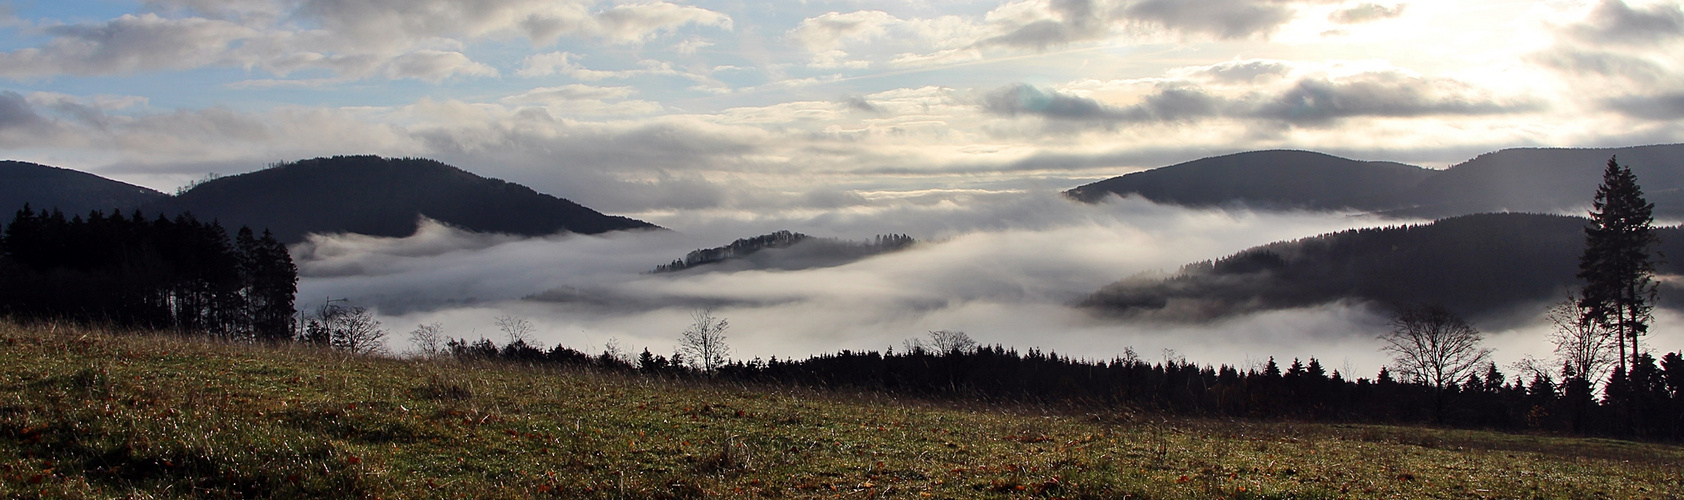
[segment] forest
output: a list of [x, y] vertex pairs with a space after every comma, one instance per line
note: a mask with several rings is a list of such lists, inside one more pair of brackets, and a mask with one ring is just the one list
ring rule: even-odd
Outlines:
[[199, 221], [190, 214], [149, 219], [137, 210], [126, 216], [115, 210], [109, 215], [99, 211], [67, 217], [58, 210], [37, 212], [26, 205], [0, 232], [0, 314], [23, 320], [95, 322], [130, 328], [171, 330], [231, 339], [283, 341], [292, 339], [296, 325], [294, 303], [299, 274], [285, 246], [268, 231], [259, 234], [244, 226], [231, 239], [220, 223]]

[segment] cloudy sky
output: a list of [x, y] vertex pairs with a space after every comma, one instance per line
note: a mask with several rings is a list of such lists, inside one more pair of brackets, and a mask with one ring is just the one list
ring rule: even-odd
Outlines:
[[617, 213], [839, 204], [921, 189], [1059, 189], [1145, 167], [1258, 148], [1314, 149], [1353, 157], [1446, 166], [1486, 151], [1517, 146], [1619, 146], [1684, 140], [1684, 12], [1677, 1], [1477, 0], [1069, 0], [982, 2], [802, 1], [380, 0], [6, 0], [0, 3], [0, 156], [86, 170], [168, 191], [208, 172], [238, 173], [275, 161], [351, 152], [432, 157]]
[[[677, 230], [669, 233], [525, 239], [462, 234], [436, 225], [411, 238], [322, 237], [295, 250], [306, 274], [300, 302], [347, 296], [376, 307], [399, 335], [410, 325], [439, 320], [457, 337], [487, 334], [493, 316], [513, 312], [538, 320], [545, 341], [594, 349], [612, 340], [665, 352], [695, 302], [724, 304], [742, 355], [803, 355], [841, 348], [879, 349], [933, 328], [965, 329], [980, 340], [1104, 358], [1128, 348], [1178, 350], [1204, 362], [1253, 363], [1270, 356], [1312, 356], [1369, 374], [1380, 364], [1373, 339], [1384, 319], [1349, 303], [1262, 314], [1211, 325], [1123, 325], [1098, 322], [1065, 306], [1106, 283], [1274, 241], [1383, 222], [1344, 214], [1279, 214], [1171, 209], [1128, 199], [1084, 207], [1056, 197], [1057, 191], [1127, 172], [1238, 151], [1283, 147], [1441, 168], [1498, 149], [1528, 146], [1607, 147], [1684, 141], [1684, 7], [1676, 0], [1014, 0], [999, 2], [831, 0], [745, 2], [734, 0], [0, 0], [0, 157], [84, 170], [168, 192], [208, 173], [235, 174], [274, 162], [337, 154], [423, 156]], [[903, 232], [926, 242], [910, 251], [837, 268], [790, 272], [703, 273], [660, 280], [641, 273], [688, 250], [781, 229], [854, 239]], [[1493, 335], [1504, 359], [1549, 355], [1536, 327]], [[638, 298], [611, 308], [521, 299], [559, 290]]]

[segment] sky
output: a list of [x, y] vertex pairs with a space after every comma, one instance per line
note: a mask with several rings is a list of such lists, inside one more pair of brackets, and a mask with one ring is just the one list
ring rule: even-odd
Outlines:
[[[391, 324], [446, 318], [473, 332], [501, 307], [551, 319], [552, 341], [604, 343], [603, 337], [654, 339], [654, 323], [682, 323], [683, 306], [568, 320], [578, 307], [518, 299], [561, 287], [615, 287], [618, 293], [669, 298], [689, 294], [671, 288], [785, 287], [784, 299], [737, 297], [736, 325], [806, 321], [775, 343], [771, 327], [738, 327], [757, 353], [799, 354], [910, 335], [950, 323], [1008, 343], [1041, 339], [1100, 357], [1142, 337], [1082, 323], [1060, 304], [1107, 282], [1264, 243], [1379, 222], [1337, 214], [1260, 214], [1159, 209], [1120, 202], [1077, 208], [1051, 193], [1127, 172], [1238, 151], [1285, 148], [1442, 168], [1493, 150], [1527, 146], [1609, 147], [1684, 141], [1684, 7], [1678, 1], [1328, 0], [773, 1], [399, 0], [0, 0], [0, 157], [82, 170], [168, 192], [210, 174], [237, 174], [282, 161], [345, 154], [426, 157], [675, 230], [669, 235], [507, 241], [459, 235], [440, 227], [408, 239], [327, 238], [301, 251], [307, 293], [354, 293], [381, 305]], [[653, 284], [636, 271], [697, 249], [779, 229], [850, 238], [901, 232], [932, 243], [915, 252], [827, 270], [695, 277]], [[1205, 331], [1283, 331], [1318, 322], [1357, 332], [1374, 325], [1373, 317], [1332, 306], [1245, 319]], [[823, 319], [841, 303], [877, 311], [850, 320]], [[979, 283], [976, 268], [918, 260], [994, 263]], [[509, 262], [548, 267], [481, 273]], [[597, 251], [622, 257], [592, 269]], [[1210, 355], [1255, 358], [1264, 348]]]

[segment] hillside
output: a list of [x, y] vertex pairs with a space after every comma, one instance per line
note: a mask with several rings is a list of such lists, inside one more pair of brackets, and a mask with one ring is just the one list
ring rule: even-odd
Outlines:
[[838, 266], [874, 255], [905, 249], [916, 242], [905, 235], [878, 236], [874, 241], [857, 242], [831, 238], [821, 238], [784, 230], [764, 235], [736, 240], [724, 246], [691, 251], [682, 259], [654, 268], [656, 273], [685, 271], [705, 266], [709, 270], [769, 269], [792, 270]]
[[1212, 206], [1240, 204], [1262, 208], [1371, 209], [1369, 200], [1393, 195], [1397, 191], [1409, 188], [1431, 176], [1433, 172], [1427, 169], [1397, 163], [1357, 161], [1309, 151], [1272, 150], [1248, 152], [1202, 159], [1134, 173], [1078, 187], [1066, 192], [1070, 197], [1086, 202], [1096, 202], [1112, 194], [1141, 196], [1154, 202], [1190, 206]]
[[[1220, 259], [1187, 265], [1177, 275], [1161, 280], [1128, 280], [1110, 285], [1090, 296], [1083, 304], [1108, 314], [1183, 320], [1218, 317], [1250, 311], [1310, 306], [1342, 300], [1372, 303], [1386, 307], [1436, 302], [1464, 314], [1494, 322], [1518, 307], [1528, 316], [1542, 310], [1540, 303], [1560, 299], [1567, 288], [1579, 284], [1575, 276], [1584, 241], [1582, 229], [1589, 221], [1583, 218], [1529, 214], [1482, 214], [1445, 219], [1429, 224], [1353, 230], [1255, 247]], [[1684, 229], [1674, 227], [1657, 229], [1663, 255], [1684, 255]], [[1677, 307], [1684, 304], [1680, 294], [1662, 290], [1663, 305]], [[1684, 263], [1675, 261], [1661, 265], [1661, 274], [1684, 274]]]
[[38, 212], [56, 209], [68, 215], [84, 215], [93, 210], [109, 211], [119, 209], [126, 211], [168, 198], [166, 194], [147, 188], [128, 184], [79, 171], [18, 161], [0, 161], [0, 215], [9, 223], [13, 214], [27, 203]]
[[302, 241], [306, 233], [350, 232], [369, 235], [399, 237], [413, 234], [422, 215], [469, 231], [542, 236], [564, 231], [589, 234], [628, 229], [657, 229], [653, 224], [624, 217], [606, 215], [567, 200], [540, 193], [522, 185], [481, 177], [444, 163], [423, 159], [391, 159], [372, 156], [344, 156], [297, 161], [254, 172], [214, 179], [197, 185], [181, 195], [147, 207], [149, 212], [177, 213], [190, 212], [202, 220], [219, 220], [225, 227], [249, 226], [267, 228], [287, 244]]
[[1684, 144], [1612, 148], [1572, 149], [1519, 148], [1488, 153], [1441, 171], [1387, 162], [1363, 162], [1303, 151], [1258, 151], [1208, 158], [1129, 174], [1070, 189], [1068, 196], [1091, 204], [1112, 195], [1135, 195], [1160, 203], [1200, 207], [1240, 204], [1262, 208], [1313, 209], [1350, 209], [1408, 217], [1438, 218], [1488, 212], [1567, 213], [1587, 209], [1609, 156], [1618, 156], [1620, 162], [1631, 167], [1651, 200], [1657, 203], [1657, 217], [1684, 218]]
[[1030, 407], [1006, 408], [900, 399], [888, 396], [687, 380], [582, 369], [539, 369], [509, 364], [358, 357], [292, 345], [256, 346], [193, 340], [176, 335], [93, 331], [60, 325], [32, 327], [0, 321], [0, 485], [0, 498], [220, 497], [339, 498], [699, 498], [703, 497], [1166, 498], [1462, 498], [1492, 495], [1534, 498], [1665, 498], [1683, 495], [1676, 466], [1684, 457], [1677, 446], [1404, 427], [1163, 418], [1127, 411], [1085, 414]]

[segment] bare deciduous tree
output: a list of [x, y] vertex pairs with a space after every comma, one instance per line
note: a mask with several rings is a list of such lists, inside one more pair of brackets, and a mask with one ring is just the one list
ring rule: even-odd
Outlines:
[[903, 341], [903, 348], [907, 353], [922, 352], [937, 355], [944, 355], [950, 352], [957, 351], [962, 353], [973, 349], [977, 344], [965, 332], [956, 330], [937, 330], [928, 332], [926, 339], [913, 338]]
[[1435, 389], [1435, 416], [1442, 423], [1444, 412], [1446, 388], [1466, 380], [1481, 366], [1488, 362], [1491, 350], [1480, 346], [1482, 337], [1479, 331], [1460, 317], [1440, 306], [1420, 306], [1402, 310], [1391, 320], [1392, 332], [1379, 338], [1386, 344], [1381, 349], [1394, 355], [1394, 366], [1401, 376], [1413, 382], [1428, 385]]
[[1488, 361], [1491, 350], [1481, 347], [1482, 335], [1478, 330], [1457, 315], [1439, 306], [1425, 306], [1403, 309], [1391, 322], [1392, 332], [1379, 338], [1386, 344], [1381, 349], [1394, 355], [1394, 366], [1400, 375], [1414, 382], [1423, 384], [1442, 390], [1450, 385], [1465, 380], [1475, 369]]
[[410, 340], [422, 357], [431, 358], [436, 357], [442, 353], [448, 340], [443, 333], [442, 324], [436, 323], [418, 325], [416, 329], [410, 332]]
[[1572, 369], [1575, 376], [1582, 377], [1594, 387], [1617, 361], [1616, 340], [1613, 332], [1600, 322], [1586, 319], [1589, 315], [1587, 308], [1574, 297], [1570, 297], [1552, 306], [1547, 315], [1554, 327], [1549, 339], [1555, 346], [1554, 351], [1559, 360]]
[[335, 349], [361, 355], [377, 353], [384, 349], [384, 339], [387, 332], [380, 327], [380, 323], [366, 307], [334, 304], [331, 301], [323, 304], [307, 322], [304, 340], [313, 343], [330, 346]]
[[680, 341], [682, 350], [689, 355], [689, 361], [692, 366], [707, 373], [713, 373], [716, 369], [729, 361], [729, 348], [725, 342], [725, 332], [729, 326], [727, 319], [714, 317], [711, 310], [699, 310], [692, 313], [693, 323], [681, 333]]
[[959, 352], [964, 352], [974, 348], [976, 344], [964, 331], [952, 330], [937, 330], [927, 332], [931, 347], [940, 353]]
[[505, 314], [495, 318], [494, 322], [498, 329], [507, 335], [509, 344], [515, 344], [534, 345], [533, 333], [536, 329], [532, 322], [522, 317]]

